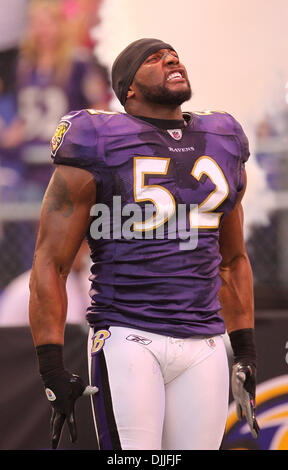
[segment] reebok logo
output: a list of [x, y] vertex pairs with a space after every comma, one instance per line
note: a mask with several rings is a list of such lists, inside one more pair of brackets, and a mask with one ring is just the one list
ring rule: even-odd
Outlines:
[[151, 344], [150, 343], [153, 341], [146, 338], [136, 335], [128, 335], [130, 336], [126, 337], [126, 340], [135, 342], [145, 345]]

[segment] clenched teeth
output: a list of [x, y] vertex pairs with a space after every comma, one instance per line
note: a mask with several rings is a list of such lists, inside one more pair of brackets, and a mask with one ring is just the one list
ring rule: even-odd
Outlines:
[[182, 74], [179, 72], [174, 72], [170, 74], [169, 75], [167, 79], [168, 80], [178, 79], [182, 79]]

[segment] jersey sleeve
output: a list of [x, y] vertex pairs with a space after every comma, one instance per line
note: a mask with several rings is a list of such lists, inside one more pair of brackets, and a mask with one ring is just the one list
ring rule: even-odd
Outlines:
[[232, 124], [234, 131], [235, 137], [238, 139], [240, 148], [240, 158], [242, 163], [245, 164], [249, 157], [250, 156], [249, 143], [248, 139], [242, 127], [238, 121], [230, 115], [229, 115], [232, 122]]
[[72, 112], [62, 117], [51, 140], [51, 156], [52, 160], [55, 164], [59, 164], [77, 167], [93, 172], [97, 166], [97, 132], [95, 126], [92, 124], [89, 113], [85, 110]]
[[238, 176], [238, 182], [237, 189], [240, 193], [244, 186], [244, 181], [245, 165], [249, 158], [250, 154], [249, 146], [249, 142], [247, 137], [242, 127], [238, 121], [231, 115], [227, 113], [227, 115], [230, 121], [230, 125], [232, 126], [233, 133], [239, 145], [239, 153]]
[[198, 129], [222, 135], [229, 135], [234, 136], [237, 142], [238, 146], [238, 155], [241, 163], [245, 164], [248, 159], [250, 155], [248, 139], [241, 125], [232, 115], [227, 112], [223, 111], [215, 111], [205, 110], [207, 111], [195, 112], [194, 110], [193, 114], [200, 117], [199, 118], [197, 123]]

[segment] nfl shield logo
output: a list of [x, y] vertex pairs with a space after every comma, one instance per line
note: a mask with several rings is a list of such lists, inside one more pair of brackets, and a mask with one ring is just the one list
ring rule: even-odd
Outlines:
[[216, 347], [216, 343], [214, 339], [213, 338], [209, 338], [205, 341], [207, 341], [208, 346], [214, 349]]
[[180, 140], [182, 137], [182, 130], [180, 129], [170, 129], [172, 130], [167, 130], [170, 135], [176, 140]]

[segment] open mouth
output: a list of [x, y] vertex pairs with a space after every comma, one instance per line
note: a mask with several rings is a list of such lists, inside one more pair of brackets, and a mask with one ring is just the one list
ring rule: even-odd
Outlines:
[[184, 80], [184, 78], [182, 72], [178, 71], [177, 72], [175, 71], [176, 72], [172, 72], [168, 75], [167, 80], [168, 81], [173, 81]]

